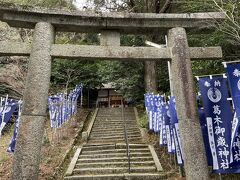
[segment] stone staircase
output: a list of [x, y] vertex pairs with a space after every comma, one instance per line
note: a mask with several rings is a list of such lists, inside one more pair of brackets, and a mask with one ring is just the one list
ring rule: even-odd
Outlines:
[[125, 120], [126, 120], [130, 151], [130, 174], [129, 171], [129, 167], [126, 146], [124, 136], [124, 123], [121, 114], [121, 108], [100, 108], [94, 122], [94, 123], [87, 143], [78, 148], [72, 160], [66, 173], [65, 179], [84, 179], [88, 180], [97, 179], [101, 180], [134, 179], [138, 180], [145, 179], [165, 179], [165, 177], [162, 173], [162, 168], [155, 151], [153, 147], [142, 142], [141, 134], [137, 124], [135, 114], [133, 108], [124, 108]]

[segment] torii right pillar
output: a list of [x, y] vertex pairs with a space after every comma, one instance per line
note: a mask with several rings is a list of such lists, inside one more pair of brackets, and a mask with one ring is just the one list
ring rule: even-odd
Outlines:
[[193, 77], [191, 65], [190, 54], [187, 38], [186, 32], [184, 28], [174, 28], [169, 30], [168, 35], [168, 48], [170, 49], [171, 59], [171, 69], [173, 80], [173, 92], [175, 96], [176, 100], [176, 104], [177, 114], [179, 121], [179, 127], [180, 135], [182, 146], [185, 171], [186, 175], [186, 179], [191, 180], [205, 180], [209, 179], [209, 174], [206, 156], [204, 147], [202, 134], [200, 126], [197, 108], [196, 95], [194, 91]]

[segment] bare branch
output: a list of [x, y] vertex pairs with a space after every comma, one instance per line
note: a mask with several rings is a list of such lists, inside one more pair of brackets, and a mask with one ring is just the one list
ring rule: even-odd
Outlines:
[[172, 0], [166, 0], [165, 4], [164, 5], [159, 12], [159, 13], [163, 13], [167, 11], [166, 10], [170, 7]]
[[[216, 0], [212, 0], [214, 3], [217, 9], [224, 13], [226, 17], [226, 21], [223, 23], [218, 25], [219, 30], [231, 37], [237, 44], [240, 44], [240, 36], [239, 38], [240, 30], [240, 24], [239, 19], [237, 19], [238, 14], [236, 12], [238, 6], [236, 2], [229, 1], [228, 3], [221, 1], [221, 4], [219, 4]], [[230, 5], [230, 10], [228, 5], [228, 9], [226, 8], [226, 4]]]

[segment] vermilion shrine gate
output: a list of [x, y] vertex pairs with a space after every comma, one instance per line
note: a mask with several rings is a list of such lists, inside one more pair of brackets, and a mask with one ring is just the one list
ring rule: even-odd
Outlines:
[[[193, 29], [209, 29], [214, 28], [214, 23], [224, 20], [224, 15], [220, 13], [170, 14], [154, 14], [110, 13], [72, 12], [66, 12], [58, 10], [45, 10], [12, 8], [0, 8], [0, 20], [6, 22], [12, 27], [17, 27], [34, 29], [34, 38], [32, 44], [15, 42], [1, 42], [0, 51], [0, 55], [5, 56], [30, 56], [28, 67], [28, 72], [23, 102], [22, 118], [17, 139], [16, 150], [14, 158], [13, 179], [37, 179], [40, 156], [40, 150], [43, 134], [43, 125], [46, 114], [48, 91], [50, 82], [51, 66], [51, 60], [56, 57], [63, 58], [85, 59], [92, 60], [98, 59], [107, 60], [137, 60], [141, 61], [150, 60], [161, 61], [166, 60], [171, 61], [171, 68], [173, 80], [174, 92], [176, 96], [177, 115], [179, 119], [180, 133], [182, 141], [183, 152], [186, 174], [187, 179], [208, 179], [208, 170], [200, 127], [198, 118], [191, 66], [191, 60], [218, 59], [222, 57], [221, 47], [188, 47], [186, 30]], [[168, 34], [168, 43], [166, 48], [157, 49], [153, 47], [125, 47], [120, 46], [120, 33], [129, 34]], [[90, 32], [101, 33], [101, 46], [72, 45], [68, 44], [55, 44], [55, 31], [74, 32], [80, 32], [85, 33]]]

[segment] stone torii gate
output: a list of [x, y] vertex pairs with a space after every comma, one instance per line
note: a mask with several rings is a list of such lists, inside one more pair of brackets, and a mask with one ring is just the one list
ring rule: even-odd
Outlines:
[[[47, 100], [50, 81], [51, 67], [51, 62], [52, 58], [67, 58], [95, 60], [95, 59], [112, 60], [154, 60], [158, 61], [167, 60], [171, 61], [171, 68], [176, 98], [177, 114], [179, 119], [180, 133], [182, 141], [183, 152], [186, 174], [187, 179], [208, 179], [208, 170], [196, 106], [196, 103], [191, 66], [191, 60], [218, 59], [222, 57], [222, 52], [220, 47], [189, 47], [187, 40], [186, 30], [193, 29], [209, 29], [214, 28], [215, 22], [224, 20], [224, 15], [220, 13], [169, 14], [149, 14], [115, 13], [98, 14], [87, 12], [67, 12], [55, 10], [44, 10], [0, 7], [0, 20], [6, 22], [12, 27], [30, 28], [35, 30], [32, 44], [12, 42], [1, 42], [0, 51], [0, 55], [5, 56], [30, 56], [28, 67], [28, 72], [23, 101], [22, 119], [20, 124], [15, 153], [12, 179], [37, 179], [40, 157], [40, 150], [43, 134], [43, 124], [46, 116]], [[168, 46], [157, 50], [153, 47], [125, 47], [120, 46], [120, 33], [131, 34], [168, 34]], [[102, 34], [101, 42], [101, 46], [92, 46], [63, 44], [55, 44], [55, 31], [72, 32], [93, 32]]]

